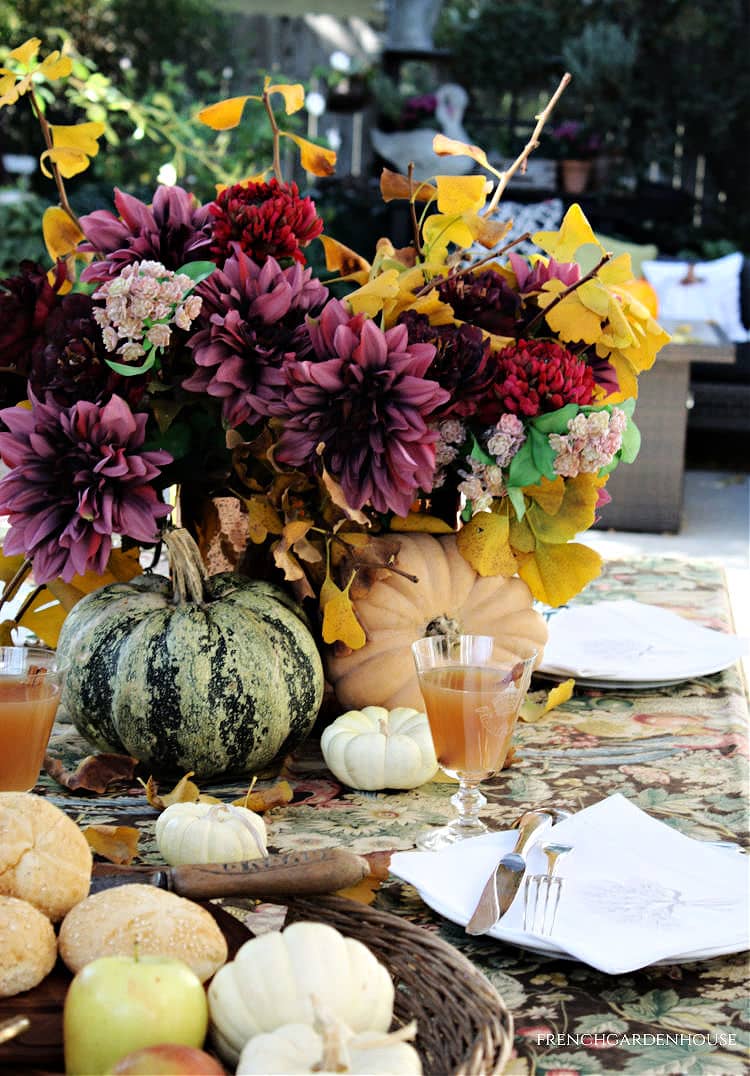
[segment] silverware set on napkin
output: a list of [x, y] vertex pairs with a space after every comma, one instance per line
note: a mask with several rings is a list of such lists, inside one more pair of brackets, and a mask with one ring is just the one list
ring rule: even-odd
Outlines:
[[518, 836], [513, 850], [502, 857], [487, 881], [474, 911], [465, 929], [469, 935], [481, 935], [490, 930], [509, 909], [524, 879], [524, 929], [536, 933], [549, 934], [553, 927], [562, 892], [562, 880], [556, 873], [557, 864], [562, 857], [572, 851], [572, 846], [552, 842], [542, 845], [548, 865], [546, 874], [528, 875], [525, 853], [545, 836], [554, 824], [570, 816], [569, 812], [555, 808], [525, 812], [518, 821]]

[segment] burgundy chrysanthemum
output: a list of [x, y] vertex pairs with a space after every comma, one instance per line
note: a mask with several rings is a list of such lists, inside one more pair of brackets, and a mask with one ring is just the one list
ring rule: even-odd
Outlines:
[[341, 485], [349, 503], [358, 509], [369, 503], [378, 511], [406, 516], [418, 488], [430, 489], [435, 467], [435, 432], [427, 428], [426, 417], [448, 401], [448, 393], [426, 375], [436, 351], [430, 343], [409, 343], [407, 327], [400, 324], [384, 332], [362, 314], [351, 316], [343, 303], [333, 299], [323, 310], [318, 321], [308, 324], [315, 359], [290, 362], [285, 368], [289, 387], [278, 412], [286, 421], [274, 458], [293, 467], [314, 467], [317, 445], [324, 443], [323, 462]]
[[488, 362], [490, 351], [490, 342], [480, 329], [465, 323], [459, 326], [452, 324], [437, 326], [431, 325], [427, 316], [413, 311], [407, 311], [398, 317], [398, 323], [407, 325], [410, 343], [432, 343], [436, 349], [436, 355], [430, 367], [430, 377], [449, 393], [448, 402], [435, 410], [433, 417], [442, 419], [451, 416], [468, 417], [475, 414], [493, 378], [494, 371]]
[[183, 388], [221, 399], [223, 417], [232, 428], [246, 421], [253, 422], [270, 414], [270, 406], [286, 385], [282, 369], [285, 359], [298, 357], [309, 343], [308, 337], [300, 331], [307, 314], [316, 315], [325, 303], [328, 291], [311, 273], [296, 263], [285, 270], [271, 257], [261, 267], [239, 250], [225, 264], [223, 269], [216, 271], [196, 289], [203, 301], [196, 331], [189, 342], [197, 369], [183, 384]]
[[212, 256], [220, 267], [232, 254], [236, 244], [257, 263], [262, 264], [270, 256], [281, 262], [288, 259], [304, 264], [306, 260], [301, 248], [306, 246], [323, 232], [323, 221], [317, 216], [313, 201], [308, 197], [300, 197], [296, 183], [281, 184], [275, 178], [266, 183], [254, 183], [236, 184], [223, 190], [210, 207], [213, 223]]
[[152, 482], [173, 458], [165, 451], [142, 451], [148, 415], [133, 413], [123, 399], [115, 395], [105, 404], [85, 401], [63, 408], [50, 393], [43, 403], [30, 392], [32, 410], [17, 407], [0, 410], [0, 417], [9, 431], [0, 433], [0, 456], [11, 469], [0, 482], [0, 513], [9, 515], [10, 528], [4, 544], [5, 555], [23, 554], [32, 559], [36, 583], [46, 582], [61, 575], [66, 581], [91, 569], [102, 573], [109, 558], [112, 534], [126, 535], [137, 541], [155, 541], [159, 522], [172, 508], [159, 500]]
[[517, 323], [521, 317], [522, 303], [519, 294], [512, 289], [504, 277], [495, 270], [488, 269], [478, 273], [451, 277], [437, 287], [440, 298], [451, 306], [457, 319], [479, 327], [491, 333], [503, 336], [514, 336]]
[[114, 201], [119, 217], [108, 211], [99, 210], [81, 218], [81, 227], [87, 240], [79, 249], [105, 256], [87, 266], [81, 276], [84, 281], [105, 281], [117, 276], [125, 265], [144, 260], [155, 260], [173, 271], [188, 262], [210, 258], [211, 234], [211, 217], [209, 206], [198, 206], [191, 194], [178, 186], [160, 186], [154, 194], [152, 205], [148, 206], [136, 198], [115, 188]]
[[591, 403], [595, 381], [592, 371], [584, 361], [556, 342], [545, 340], [528, 341], [519, 340], [495, 354], [495, 378], [491, 393], [480, 411], [481, 420], [494, 423], [503, 413], [512, 413], [527, 417], [533, 417], [544, 412], [557, 410], [570, 402], [583, 406]]
[[45, 328], [52, 312], [60, 301], [58, 290], [65, 277], [65, 266], [60, 262], [54, 286], [49, 283], [46, 270], [40, 265], [27, 260], [20, 263], [20, 274], [0, 281], [0, 367], [12, 376], [2, 376], [0, 394], [4, 402], [16, 402], [26, 397], [26, 382], [35, 355], [43, 345]]

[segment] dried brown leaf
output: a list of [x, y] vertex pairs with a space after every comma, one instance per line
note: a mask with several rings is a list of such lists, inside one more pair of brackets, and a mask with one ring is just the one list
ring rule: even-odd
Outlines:
[[158, 784], [151, 775], [146, 782], [140, 781], [145, 790], [148, 803], [153, 807], [159, 810], [164, 810], [173, 803], [190, 802], [196, 802], [200, 796], [200, 790], [190, 779], [194, 774], [193, 770], [184, 775], [170, 793], [160, 796], [158, 792]]
[[88, 843], [94, 852], [113, 863], [124, 865], [130, 864], [136, 855], [140, 834], [137, 828], [126, 826], [116, 826], [104, 824], [94, 824], [84, 828], [82, 832]]
[[99, 794], [104, 794], [112, 784], [122, 782], [132, 782], [138, 760], [129, 756], [111, 753], [102, 753], [87, 756], [72, 770], [66, 770], [60, 760], [47, 755], [44, 761], [45, 772], [60, 784], [72, 791], [86, 791]]
[[293, 789], [287, 781], [281, 780], [268, 788], [256, 790], [251, 787], [246, 796], [233, 801], [233, 805], [245, 807], [257, 813], [263, 813], [275, 807], [287, 805], [293, 799]]

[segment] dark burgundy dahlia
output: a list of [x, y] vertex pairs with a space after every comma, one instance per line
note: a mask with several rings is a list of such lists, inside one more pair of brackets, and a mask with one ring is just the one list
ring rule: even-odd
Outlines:
[[450, 277], [438, 287], [440, 298], [451, 306], [457, 319], [479, 327], [494, 334], [505, 336], [515, 336], [515, 328], [522, 314], [522, 302], [518, 293], [512, 289], [505, 278], [495, 270], [488, 269], [478, 273]]
[[4, 373], [13, 376], [1, 378], [1, 397], [4, 402], [16, 402], [26, 397], [26, 381], [35, 355], [44, 345], [45, 326], [52, 312], [60, 301], [58, 290], [65, 278], [65, 266], [60, 262], [55, 285], [50, 284], [46, 270], [40, 265], [27, 260], [20, 263], [20, 274], [0, 281], [0, 365]]
[[270, 256], [278, 261], [293, 260], [304, 264], [306, 260], [301, 248], [306, 246], [323, 232], [323, 221], [317, 216], [313, 201], [308, 197], [300, 197], [296, 183], [281, 184], [275, 178], [266, 183], [240, 183], [224, 189], [210, 207], [213, 220], [212, 256], [220, 267], [231, 255], [236, 245], [260, 265]]
[[179, 186], [159, 186], [150, 206], [115, 187], [114, 201], [119, 217], [108, 211], [99, 210], [81, 218], [81, 227], [87, 240], [79, 249], [104, 256], [88, 265], [82, 274], [83, 281], [105, 281], [117, 276], [124, 266], [145, 260], [154, 260], [174, 271], [189, 262], [210, 258], [211, 234], [211, 218], [209, 206], [199, 206], [191, 194]]
[[490, 354], [490, 341], [479, 328], [466, 324], [433, 326], [426, 315], [407, 310], [398, 319], [398, 323], [407, 325], [410, 343], [432, 343], [436, 349], [436, 355], [430, 367], [430, 377], [449, 393], [449, 400], [434, 412], [434, 418], [445, 418], [449, 416], [468, 417], [475, 414], [492, 381], [494, 371], [488, 361]]
[[8, 515], [10, 528], [4, 543], [5, 555], [24, 554], [32, 559], [35, 579], [38, 584], [60, 576], [66, 581], [91, 569], [102, 573], [109, 558], [112, 534], [126, 535], [137, 541], [155, 541], [160, 520], [172, 510], [159, 500], [152, 483], [172, 457], [165, 451], [143, 451], [147, 414], [134, 414], [122, 398], [115, 395], [105, 404], [84, 401], [67, 408], [59, 405], [49, 393], [44, 403], [30, 393], [32, 409], [17, 407], [0, 410], [0, 418], [10, 432], [0, 432], [0, 456], [11, 469], [0, 482], [0, 513]]
[[271, 406], [287, 384], [282, 369], [285, 360], [298, 357], [301, 348], [310, 346], [308, 337], [300, 331], [306, 316], [317, 314], [327, 299], [328, 291], [310, 272], [296, 263], [284, 270], [270, 257], [262, 267], [238, 250], [224, 265], [201, 284], [197, 290], [203, 301], [195, 332], [189, 342], [197, 370], [182, 384], [189, 391], [208, 394], [221, 400], [223, 418], [233, 428], [244, 422], [255, 422], [271, 413]]
[[308, 329], [315, 358], [291, 362], [285, 366], [289, 387], [278, 412], [286, 421], [274, 458], [294, 467], [314, 467], [317, 445], [324, 444], [323, 463], [340, 483], [351, 506], [358, 509], [369, 503], [378, 511], [406, 516], [418, 488], [429, 489], [434, 475], [436, 433], [428, 428], [426, 418], [448, 401], [448, 393], [426, 375], [436, 352], [430, 343], [409, 343], [407, 325], [398, 325], [384, 332], [362, 314], [351, 316], [342, 301], [332, 300]]
[[593, 372], [586, 362], [556, 342], [545, 340], [526, 341], [521, 339], [495, 354], [495, 377], [491, 392], [480, 412], [483, 421], [494, 422], [505, 412], [525, 417], [533, 417], [542, 413], [557, 410], [572, 402], [582, 407], [591, 403], [595, 384]]

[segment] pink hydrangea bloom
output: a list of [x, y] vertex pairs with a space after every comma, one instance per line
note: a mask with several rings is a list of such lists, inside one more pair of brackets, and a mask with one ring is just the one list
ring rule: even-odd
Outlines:
[[497, 466], [506, 467], [525, 442], [526, 438], [523, 423], [515, 414], [508, 413], [501, 416], [497, 423], [487, 434], [487, 452], [496, 458]]
[[568, 435], [549, 434], [549, 443], [557, 454], [553, 466], [556, 474], [569, 478], [584, 473], [596, 473], [610, 463], [621, 447], [623, 435], [627, 426], [627, 417], [621, 409], [614, 408], [611, 415], [605, 410], [585, 414], [581, 412], [568, 422]]

